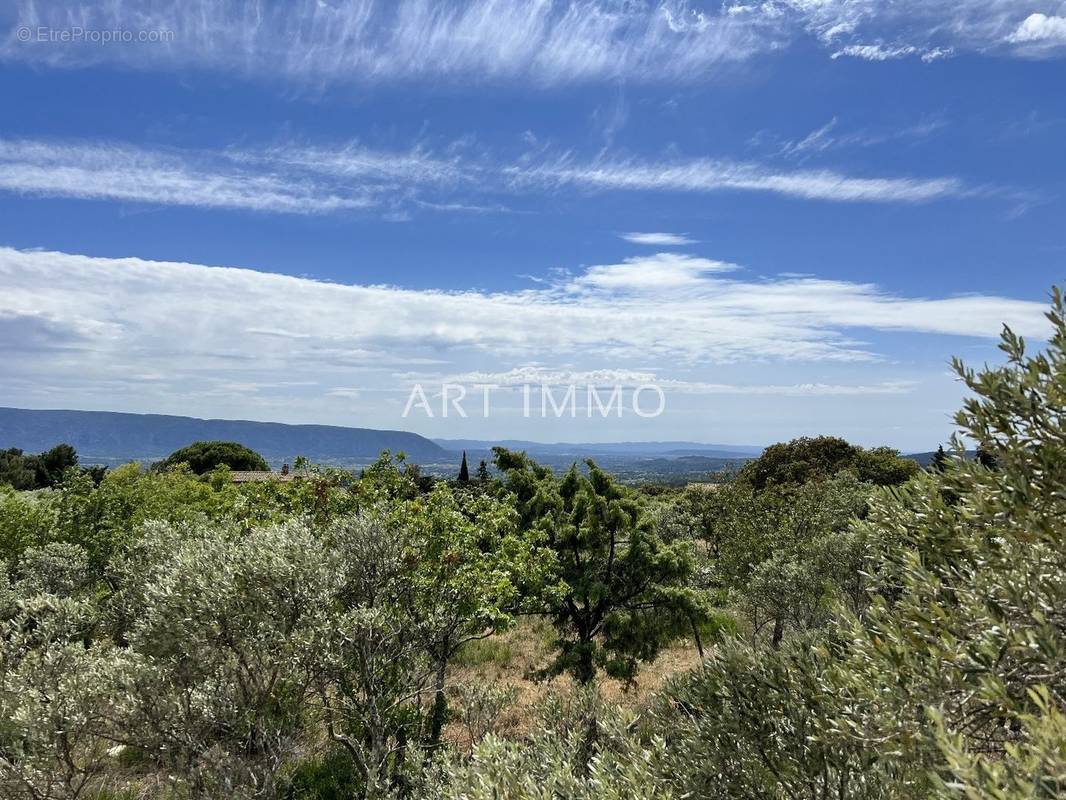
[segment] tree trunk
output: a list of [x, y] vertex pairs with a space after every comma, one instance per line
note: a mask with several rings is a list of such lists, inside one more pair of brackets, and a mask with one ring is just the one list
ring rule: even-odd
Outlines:
[[704, 651], [696, 620], [690, 616], [689, 619], [699, 657], [702, 661], [704, 658]]
[[428, 757], [439, 748], [441, 740], [443, 728], [447, 718], [447, 701], [445, 692], [447, 660], [442, 658], [438, 660], [434, 685], [435, 691], [434, 700], [430, 714], [430, 729], [428, 738], [425, 746]]
[[596, 669], [594, 661], [594, 642], [590, 640], [588, 641], [580, 641], [578, 645], [577, 662], [577, 670], [576, 677], [582, 686], [589, 686], [594, 680], [596, 676]]
[[595, 685], [585, 687], [586, 696], [584, 700], [589, 703], [587, 710], [586, 728], [580, 745], [575, 766], [577, 774], [582, 778], [588, 778], [591, 761], [595, 755], [599, 737], [598, 718], [597, 714], [598, 708], [599, 688]]
[[784, 622], [783, 617], [779, 616], [775, 619], [775, 621], [771, 644], [774, 650], [778, 649], [783, 637], [783, 628]]

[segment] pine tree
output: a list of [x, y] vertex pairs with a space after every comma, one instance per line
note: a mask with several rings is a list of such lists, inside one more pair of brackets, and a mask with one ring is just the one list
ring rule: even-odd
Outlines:
[[586, 475], [574, 466], [561, 478], [526, 455], [496, 447], [495, 464], [505, 477], [504, 487], [515, 496], [521, 530], [541, 535], [546, 546], [555, 552], [563, 594], [549, 598], [546, 608], [556, 628], [558, 652], [543, 674], [550, 676], [568, 672], [581, 684], [590, 685], [601, 667], [612, 677], [631, 684], [641, 662], [651, 662], [666, 645], [707, 617], [702, 595], [691, 586], [695, 562], [689, 541], [664, 542], [656, 533], [654, 524], [638, 496], [588, 460]]
[[481, 459], [476, 474], [476, 480], [480, 483], [488, 483], [491, 478], [486, 460]]
[[468, 483], [470, 479], [468, 469], [467, 456], [465, 451], [463, 451], [463, 455], [458, 477], [458, 481], [461, 483]]
[[933, 457], [930, 464], [930, 470], [937, 472], [943, 472], [947, 465], [947, 456], [942, 445], [940, 445]]

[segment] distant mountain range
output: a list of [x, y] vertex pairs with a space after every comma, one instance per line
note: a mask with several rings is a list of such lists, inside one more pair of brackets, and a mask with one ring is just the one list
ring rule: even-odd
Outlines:
[[[914, 453], [905, 456], [916, 461], [922, 466], [927, 467], [931, 465], [936, 454], [936, 451], [928, 451], [930, 452]], [[976, 450], [965, 450], [966, 459], [971, 460], [976, 457]], [[952, 451], [948, 450], [946, 452], [949, 457], [952, 455]]]
[[756, 446], [708, 444], [680, 441], [589, 443], [545, 443], [522, 440], [433, 439], [436, 444], [451, 451], [488, 452], [495, 446], [524, 451], [533, 456], [568, 456], [576, 458], [609, 455], [644, 456], [700, 456], [716, 459], [748, 459], [758, 456], [764, 448]]
[[[34, 454], [65, 442], [75, 447], [83, 464], [118, 465], [132, 460], [155, 461], [194, 441], [216, 439], [240, 442], [262, 454], [276, 468], [302, 454], [313, 461], [351, 467], [367, 464], [385, 450], [407, 453], [409, 460], [425, 466], [430, 473], [447, 476], [457, 472], [461, 451], [466, 451], [472, 471], [481, 459], [490, 460], [493, 446], [525, 451], [544, 464], [561, 471], [582, 458], [593, 458], [604, 468], [632, 481], [659, 478], [675, 481], [703, 480], [707, 475], [731, 471], [763, 451], [759, 446], [712, 444], [681, 441], [591, 443], [546, 443], [523, 440], [430, 439], [410, 432], [320, 425], [298, 425], [250, 421], [207, 419], [167, 415], [65, 410], [34, 410], [0, 407], [0, 449], [15, 447]], [[922, 453], [909, 456], [927, 466], [934, 453]]]
[[18, 447], [27, 452], [40, 452], [60, 443], [68, 443], [76, 449], [83, 464], [117, 464], [132, 460], [154, 460], [163, 458], [175, 450], [197, 440], [220, 440], [237, 441], [259, 452], [275, 466], [302, 454], [312, 460], [343, 463], [372, 460], [384, 449], [405, 452], [412, 461], [439, 462], [452, 460], [453, 454], [426, 438], [410, 432], [318, 425], [293, 425], [278, 423], [209, 419], [165, 415], [63, 410], [34, 410], [0, 407], [0, 448]]

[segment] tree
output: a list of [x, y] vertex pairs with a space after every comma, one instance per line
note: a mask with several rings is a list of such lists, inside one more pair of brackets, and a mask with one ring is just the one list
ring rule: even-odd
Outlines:
[[529, 598], [551, 584], [555, 555], [543, 546], [539, 533], [518, 530], [516, 511], [506, 503], [482, 494], [455, 493], [443, 482], [408, 511], [408, 524], [414, 530], [408, 558], [414, 565], [411, 577], [414, 583], [417, 616], [428, 622], [425, 645], [435, 666], [434, 703], [426, 744], [429, 749], [437, 747], [446, 717], [445, 677], [449, 661], [464, 643], [507, 629], [518, 611], [530, 610]]
[[792, 800], [901, 800], [927, 796], [916, 790], [908, 769], [884, 769], [884, 758], [877, 748], [851, 739], [837, 724], [838, 713], [846, 707], [827, 678], [837, 666], [841, 648], [832, 636], [812, 635], [789, 640], [778, 650], [756, 649], [734, 640], [721, 643], [697, 670], [669, 681], [656, 705], [656, 730], [669, 737], [670, 745], [662, 771], [669, 776], [677, 797], [747, 800], [751, 798], [788, 798]]
[[0, 452], [0, 485], [7, 484], [18, 490], [29, 490], [54, 486], [60, 483], [66, 470], [77, 466], [78, 457], [73, 447], [66, 444], [61, 444], [39, 455], [24, 454], [22, 450], [13, 448]]
[[867, 448], [857, 448], [854, 470], [860, 480], [880, 486], [897, 486], [906, 482], [920, 471], [920, 465], [913, 459], [901, 457], [898, 450], [886, 447]]
[[476, 481], [480, 484], [487, 484], [491, 479], [491, 477], [486, 460], [482, 459], [479, 463], [476, 473]]
[[463, 484], [470, 482], [466, 453], [464, 449], [462, 456], [462, 460], [458, 476], [458, 481]]
[[417, 740], [425, 697], [434, 671], [422, 630], [427, 621], [416, 615], [407, 555], [411, 550], [401, 515], [390, 515], [385, 506], [372, 506], [334, 522], [326, 533], [338, 580], [336, 596], [339, 612], [333, 624], [336, 635], [328, 637], [326, 650], [316, 669], [316, 693], [328, 737], [348, 755], [367, 797], [379, 797], [403, 778], [409, 741]]
[[942, 444], [940, 445], [930, 461], [930, 470], [937, 472], [942, 472], [947, 468], [948, 462], [948, 458]]
[[701, 547], [702, 584], [742, 613], [754, 641], [767, 636], [776, 648], [788, 630], [801, 631], [826, 624], [832, 608], [839, 600], [856, 609], [865, 603], [865, 585], [861, 577], [864, 553], [862, 538], [850, 530], [853, 520], [865, 513], [874, 486], [858, 481], [852, 472], [843, 472], [835, 477], [794, 487], [775, 487], [758, 492], [742, 481], [724, 485], [712, 491], [691, 488], [682, 494], [680, 504]]
[[161, 761], [183, 779], [192, 796], [270, 796], [283, 759], [292, 753], [312, 692], [314, 670], [319, 666], [331, 631], [337, 572], [329, 554], [301, 521], [241, 530], [225, 525], [173, 525], [152, 522], [118, 568], [125, 588], [114, 600], [115, 612], [132, 621], [127, 634], [129, 663], [115, 701], [122, 700], [122, 725], [113, 736]]
[[555, 555], [564, 593], [547, 605], [557, 632], [558, 653], [545, 674], [571, 673], [582, 685], [592, 683], [600, 667], [613, 677], [631, 682], [640, 662], [652, 661], [664, 645], [689, 628], [693, 619], [707, 616], [702, 596], [691, 584], [695, 563], [689, 541], [665, 543], [654, 533], [652, 521], [637, 498], [589, 460], [586, 475], [573, 466], [561, 479], [523, 454], [494, 448], [496, 465], [505, 475], [504, 489], [514, 495], [523, 529], [538, 533]]
[[107, 757], [116, 699], [121, 693], [115, 679], [122, 658], [114, 649], [99, 643], [85, 644], [94, 623], [91, 605], [83, 600], [48, 594], [17, 594], [15, 616], [0, 622], [0, 796], [14, 800], [71, 800], [96, 795], [108, 782], [104, 775], [112, 760]]
[[1056, 288], [1051, 313], [1052, 332], [1046, 352], [1029, 356], [1023, 340], [1005, 327], [1000, 347], [1007, 355], [1006, 365], [975, 372], [956, 359], [953, 366], [971, 393], [955, 419], [963, 435], [996, 462], [997, 469], [961, 460], [945, 473], [930, 473], [874, 503], [865, 525], [879, 544], [870, 562], [875, 601], [863, 617], [844, 622], [844, 637], [853, 644], [838, 674], [844, 706], [851, 710], [837, 723], [863, 743], [935, 771], [942, 795], [1007, 799], [1062, 796], [1066, 789], [1066, 752], [1062, 736], [1066, 697], [1066, 428], [1066, 304]]
[[831, 611], [840, 601], [853, 610], [865, 605], [865, 583], [862, 578], [863, 560], [865, 555], [864, 538], [850, 529], [853, 521], [865, 511], [873, 486], [859, 482], [850, 473], [842, 473], [839, 477], [802, 486], [788, 497], [787, 501], [765, 494], [758, 496], [756, 509], [768, 525], [748, 541], [755, 544], [746, 566], [736, 569], [742, 562], [735, 559], [731, 591], [751, 624], [753, 639], [765, 629], [770, 631], [770, 644], [777, 649], [788, 629], [800, 632], [823, 626], [831, 619]]
[[211, 472], [222, 464], [235, 471], [266, 471], [271, 468], [260, 454], [236, 442], [216, 441], [198, 441], [175, 451], [158, 465], [165, 470], [186, 463], [194, 474], [201, 475]]
[[350, 754], [365, 780], [376, 784], [400, 781], [406, 765], [409, 745], [419, 746], [428, 754], [436, 754], [447, 717], [446, 676], [451, 659], [463, 644], [505, 629], [519, 612], [531, 608], [527, 600], [553, 581], [553, 554], [530, 532], [518, 530], [516, 511], [504, 500], [481, 493], [458, 491], [440, 481], [426, 494], [419, 492], [414, 477], [385, 457], [366, 470], [357, 490], [364, 501], [357, 514], [339, 518], [325, 533], [340, 580], [338, 599], [346, 617], [338, 624], [344, 635], [325, 664], [332, 674], [319, 697], [332, 723], [329, 734]]
[[850, 470], [856, 473], [860, 480], [882, 485], [896, 485], [904, 482], [919, 471], [918, 462], [900, 457], [898, 451], [883, 447], [868, 450], [852, 445], [838, 437], [824, 436], [814, 438], [804, 437], [770, 446], [756, 459], [745, 464], [738, 474], [737, 480], [750, 484], [757, 492], [773, 486], [794, 486], [830, 477], [844, 470]]
[[74, 448], [67, 444], [60, 444], [41, 454], [38, 458], [40, 466], [40, 472], [38, 478], [38, 484], [46, 486], [52, 486], [58, 483], [62, 478], [65, 470], [76, 467], [78, 463], [78, 457]]
[[28, 490], [37, 488], [37, 471], [34, 457], [25, 455], [21, 449], [13, 448], [0, 452], [0, 485], [6, 484], [17, 490]]
[[[509, 742], [490, 735], [474, 747], [470, 759], [450, 758], [443, 765], [444, 779], [420, 795], [433, 800], [583, 800], [677, 800], [692, 796], [672, 791], [673, 775], [668, 769], [668, 740], [656, 735], [649, 744], [633, 733], [637, 723], [636, 715], [608, 705], [594, 692], [579, 689], [570, 696], [549, 695], [535, 710], [532, 732], [520, 742]], [[585, 739], [590, 719], [597, 729], [591, 760], [583, 761]]]

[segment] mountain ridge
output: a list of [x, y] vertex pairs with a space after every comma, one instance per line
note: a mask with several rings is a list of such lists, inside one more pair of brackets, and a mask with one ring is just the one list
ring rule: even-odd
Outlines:
[[0, 406], [0, 448], [16, 447], [28, 452], [40, 452], [60, 443], [70, 444], [77, 450], [83, 463], [118, 463], [123, 461], [158, 459], [194, 441], [217, 439], [237, 441], [261, 453], [268, 461], [279, 462], [303, 455], [313, 460], [358, 459], [375, 459], [382, 450], [403, 451], [413, 460], [446, 459], [452, 454], [422, 435], [404, 431], [308, 424], [292, 425], [284, 423], [241, 420], [207, 419], [177, 415], [59, 409], [25, 409]]
[[750, 458], [758, 456], [764, 450], [762, 446], [709, 444], [683, 441], [632, 441], [597, 443], [565, 442], [537, 442], [528, 440], [512, 439], [487, 440], [435, 438], [431, 440], [447, 450], [489, 451], [494, 446], [502, 446], [514, 450], [523, 450], [533, 455], [540, 454], [586, 456], [612, 454], [622, 454], [634, 456], [705, 456], [713, 458]]

